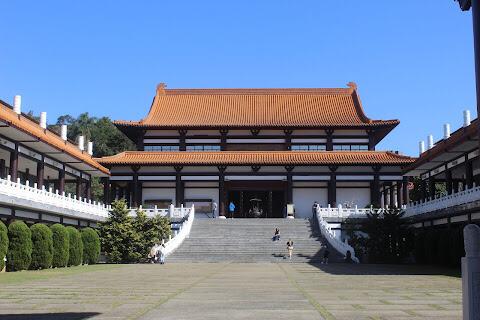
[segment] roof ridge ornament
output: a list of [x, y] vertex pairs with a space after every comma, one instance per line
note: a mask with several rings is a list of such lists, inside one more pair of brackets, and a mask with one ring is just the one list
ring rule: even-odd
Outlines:
[[162, 82], [157, 85], [157, 95], [165, 95], [166, 93], [165, 88], [166, 90], [167, 84]]
[[352, 81], [350, 82], [349, 83], [348, 81], [347, 86], [353, 90], [353, 91], [357, 90], [358, 87], [356, 83]]

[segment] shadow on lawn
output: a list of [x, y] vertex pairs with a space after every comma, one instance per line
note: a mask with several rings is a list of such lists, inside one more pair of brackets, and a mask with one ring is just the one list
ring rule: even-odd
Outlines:
[[77, 320], [88, 319], [92, 317], [100, 314], [101, 313], [89, 312], [77, 312], [79, 313], [71, 312], [64, 313], [43, 313], [21, 314], [0, 314], [0, 320]]

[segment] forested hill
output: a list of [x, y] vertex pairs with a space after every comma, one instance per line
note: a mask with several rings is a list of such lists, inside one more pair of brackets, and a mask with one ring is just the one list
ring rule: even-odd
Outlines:
[[[135, 150], [135, 146], [132, 141], [128, 138], [114, 126], [110, 118], [106, 117], [96, 118], [98, 117], [90, 117], [88, 113], [82, 113], [76, 118], [70, 115], [63, 115], [58, 118], [55, 124], [49, 125], [48, 128], [60, 134], [60, 127], [64, 124], [68, 126], [68, 139], [72, 141], [77, 141], [77, 137], [81, 135], [85, 136], [85, 141], [93, 141], [93, 153], [95, 157], [99, 157], [113, 155], [128, 150]], [[32, 111], [27, 114], [38, 121], [37, 117], [33, 116]]]

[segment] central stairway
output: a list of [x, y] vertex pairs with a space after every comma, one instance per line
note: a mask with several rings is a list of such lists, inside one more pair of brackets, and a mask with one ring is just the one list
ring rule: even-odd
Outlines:
[[[286, 242], [290, 239], [295, 243], [291, 262], [309, 262], [320, 263], [324, 250], [321, 246], [325, 241], [315, 227], [311, 225], [310, 220], [296, 219], [195, 219], [189, 236], [177, 250], [168, 258], [168, 262], [221, 262], [225, 261], [242, 262], [290, 262], [283, 257], [287, 255]], [[330, 256], [330, 262], [339, 262], [343, 258], [329, 246]], [[275, 242], [271, 241], [276, 227], [280, 230], [281, 240]]]

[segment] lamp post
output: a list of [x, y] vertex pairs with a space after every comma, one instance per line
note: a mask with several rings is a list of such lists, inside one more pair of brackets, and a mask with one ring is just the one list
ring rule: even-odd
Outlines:
[[[475, 69], [476, 77], [476, 87], [477, 117], [480, 117], [480, 20], [480, 0], [455, 0], [459, 3], [461, 10], [465, 11], [472, 10], [474, 42]], [[480, 124], [477, 129], [479, 135], [480, 137]]]

